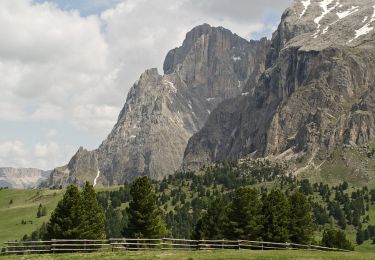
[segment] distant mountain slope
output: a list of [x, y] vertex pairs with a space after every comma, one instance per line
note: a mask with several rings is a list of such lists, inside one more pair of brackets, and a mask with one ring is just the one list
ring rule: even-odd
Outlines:
[[296, 173], [323, 168], [329, 173], [331, 165], [339, 165], [342, 179], [346, 174], [366, 182], [374, 179], [374, 167], [370, 157], [374, 138], [375, 104], [375, 2], [368, 0], [352, 1], [313, 0], [309, 1], [295, 1], [284, 13], [277, 31], [273, 34], [271, 46], [267, 56], [266, 70], [260, 77], [254, 92], [247, 96], [242, 96], [223, 102], [211, 114], [204, 127], [190, 139], [184, 157], [184, 170], [196, 169], [211, 162], [240, 157], [249, 154], [255, 157], [273, 157], [285, 159], [295, 159], [303, 163], [303, 168], [296, 169]]
[[103, 185], [121, 184], [125, 181], [129, 181], [138, 176], [147, 175], [154, 179], [160, 179], [165, 176], [173, 173], [180, 168], [185, 148], [189, 138], [202, 128], [212, 110], [224, 100], [252, 92], [251, 86], [245, 82], [256, 82], [259, 76], [264, 70], [266, 58], [266, 51], [269, 47], [270, 42], [264, 38], [259, 41], [248, 41], [221, 27], [212, 27], [205, 24], [195, 28], [187, 34], [182, 46], [169, 52], [164, 63], [164, 75], [160, 75], [156, 69], [146, 70], [130, 90], [125, 104], [112, 131], [97, 150], [89, 151], [81, 148], [66, 166], [54, 169], [46, 186], [64, 185], [70, 183], [81, 184], [86, 180]]
[[5, 167], [0, 169], [0, 187], [5, 187], [21, 189], [34, 188], [39, 186], [42, 182], [47, 180], [49, 176], [51, 171], [45, 171], [37, 169], [31, 168], [15, 168]]

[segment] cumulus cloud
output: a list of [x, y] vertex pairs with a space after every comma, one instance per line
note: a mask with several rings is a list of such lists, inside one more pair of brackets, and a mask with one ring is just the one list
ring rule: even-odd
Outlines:
[[[81, 17], [77, 11], [63, 11], [50, 3], [34, 4], [30, 1], [23, 0], [17, 1], [5, 0], [0, 2], [0, 33], [1, 37], [0, 54], [0, 75], [2, 75], [2, 86], [0, 100], [0, 108], [4, 108], [0, 115], [0, 119], [8, 120], [12, 115], [14, 120], [65, 120], [73, 123], [75, 108], [82, 104], [93, 103], [98, 104], [98, 100], [115, 100], [118, 95], [114, 95], [117, 91], [112, 81], [108, 81], [108, 77], [113, 73], [114, 67], [110, 65], [108, 45], [103, 36], [101, 29], [101, 21], [97, 16]], [[101, 129], [102, 123], [93, 130], [106, 131], [109, 129]], [[9, 114], [9, 111], [15, 111], [15, 115]], [[105, 122], [109, 119], [101, 117]], [[108, 118], [113, 120], [113, 115]], [[83, 125], [85, 120], [81, 118]]]
[[53, 141], [50, 141], [46, 143], [38, 143], [30, 147], [25, 144], [21, 141], [17, 140], [7, 140], [3, 141], [0, 141], [0, 165], [3, 167], [22, 167], [27, 168], [50, 169], [52, 165], [53, 167], [65, 164], [75, 150], [75, 147], [70, 145], [60, 145]]
[[[27, 166], [39, 166], [43, 168], [51, 168], [67, 160], [72, 155], [77, 144], [63, 144], [53, 140], [57, 135], [74, 135], [73, 129], [79, 131], [86, 130], [88, 135], [94, 135], [98, 143], [105, 138], [114, 124], [126, 98], [126, 93], [144, 70], [151, 67], [158, 67], [160, 74], [165, 54], [171, 49], [180, 45], [186, 33], [195, 26], [204, 23], [208, 23], [214, 26], [223, 26], [248, 39], [257, 33], [267, 31], [276, 25], [267, 20], [267, 15], [274, 14], [280, 16], [282, 11], [292, 0], [273, 1], [237, 0], [178, 0], [47, 0], [0, 0], [0, 73], [1, 77], [0, 100], [0, 123], [9, 122], [25, 122], [29, 125], [44, 125], [48, 128], [49, 122], [56, 122], [67, 127], [46, 133], [45, 140], [25, 140], [27, 135], [18, 138], [2, 133], [0, 165]], [[70, 136], [61, 139], [66, 141]], [[64, 151], [62, 156], [58, 151]]]

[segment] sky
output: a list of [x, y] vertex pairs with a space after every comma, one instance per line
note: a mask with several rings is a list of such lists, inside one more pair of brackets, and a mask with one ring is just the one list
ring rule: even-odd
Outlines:
[[269, 38], [277, 26], [283, 11], [291, 4], [291, 0], [100, 0], [0, 0], [0, 167], [32, 167], [46, 170], [66, 164], [81, 145], [89, 150], [97, 148], [110, 132], [126, 99], [127, 92], [145, 69], [156, 67], [162, 75], [162, 64], [168, 51], [181, 45], [186, 33], [195, 26], [205, 23], [215, 26], [222, 26], [248, 40], [261, 38], [265, 36]]

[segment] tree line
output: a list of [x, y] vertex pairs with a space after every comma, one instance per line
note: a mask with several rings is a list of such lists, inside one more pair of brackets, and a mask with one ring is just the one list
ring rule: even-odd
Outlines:
[[[166, 235], [177, 238], [206, 238], [251, 239], [269, 241], [288, 241], [304, 243], [319, 243], [310, 235], [313, 230], [324, 236], [332, 238], [321, 241], [341, 241], [341, 246], [346, 245], [349, 249], [349, 244], [342, 238], [348, 225], [357, 228], [357, 243], [369, 239], [375, 239], [375, 231], [369, 223], [369, 208], [375, 201], [375, 191], [367, 188], [355, 189], [345, 182], [336, 186], [331, 186], [321, 183], [311, 183], [307, 180], [299, 180], [287, 174], [284, 166], [264, 161], [248, 161], [244, 162], [221, 162], [206, 167], [198, 173], [191, 172], [179, 173], [165, 178], [161, 181], [155, 181], [142, 177], [131, 183], [126, 183], [117, 190], [98, 192], [95, 197], [96, 202], [100, 207], [105, 218], [103, 232], [106, 237], [157, 237]], [[310, 213], [297, 219], [292, 217], [306, 212]], [[147, 227], [140, 227], [141, 223], [152, 223]], [[301, 225], [307, 218], [311, 225]], [[47, 230], [48, 222], [41, 229]], [[301, 210], [299, 205], [305, 205], [305, 209]], [[215, 223], [224, 223], [216, 226]]]

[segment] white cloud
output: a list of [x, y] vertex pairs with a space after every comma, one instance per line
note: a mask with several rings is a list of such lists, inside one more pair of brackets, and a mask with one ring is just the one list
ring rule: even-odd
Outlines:
[[[43, 140], [29, 140], [26, 134], [15, 139], [13, 135], [2, 132], [0, 146], [0, 165], [27, 166], [50, 168], [67, 161], [73, 154], [77, 144], [68, 144], [69, 135], [74, 135], [73, 127], [78, 132], [84, 129], [88, 134], [96, 136], [97, 143], [104, 139], [114, 125], [131, 85], [145, 69], [158, 66], [160, 74], [165, 55], [171, 49], [180, 45], [186, 33], [195, 26], [204, 23], [226, 27], [241, 36], [248, 38], [253, 33], [267, 29], [275, 25], [264, 22], [264, 17], [272, 6], [279, 15], [290, 0], [271, 1], [239, 0], [235, 2], [227, 0], [154, 0], [150, 1], [144, 0], [67, 0], [62, 2], [57, 0], [34, 0], [44, 4], [36, 4], [30, 0], [0, 0], [0, 74], [1, 78], [0, 97], [0, 121], [5, 122], [26, 122], [28, 127], [45, 125], [48, 130], [52, 121], [62, 125], [69, 125], [69, 131], [64, 131], [64, 127], [58, 129], [59, 142], [52, 140], [58, 136], [54, 131], [47, 131]], [[92, 13], [96, 9], [102, 9], [113, 6], [100, 14], [83, 17], [80, 13]]]
[[[92, 103], [100, 106], [115, 103], [119, 106], [117, 91], [114, 81], [113, 72], [117, 69], [110, 64], [109, 57], [108, 45], [101, 31], [101, 21], [97, 16], [81, 17], [77, 11], [62, 11], [52, 4], [34, 4], [30, 1], [24, 0], [2, 0], [0, 4], [0, 33], [1, 37], [0, 54], [0, 74], [2, 78], [2, 86], [0, 98], [0, 107], [3, 111], [0, 115], [0, 119], [7, 120], [25, 120], [29, 121], [54, 120], [64, 120], [71, 123], [76, 123], [72, 115], [76, 108], [82, 104]], [[107, 124], [91, 125], [96, 130], [102, 134], [110, 129]], [[102, 121], [113, 120], [113, 116], [106, 118], [101, 117]], [[81, 118], [83, 124], [85, 124], [85, 118]], [[107, 125], [105, 129], [101, 129], [103, 125]], [[9, 111], [16, 111], [10, 114]]]
[[58, 131], [55, 129], [49, 129], [46, 133], [46, 137], [49, 139], [56, 137], [58, 135]]
[[4, 141], [0, 141], [0, 165], [7, 167], [23, 167], [27, 168], [29, 167], [47, 170], [52, 168], [51, 166], [55, 167], [56, 166], [65, 164], [70, 157], [75, 151], [75, 147], [68, 145], [60, 145], [53, 141], [50, 141], [46, 143], [38, 143], [30, 148], [21, 141], [17, 140], [6, 140]]

